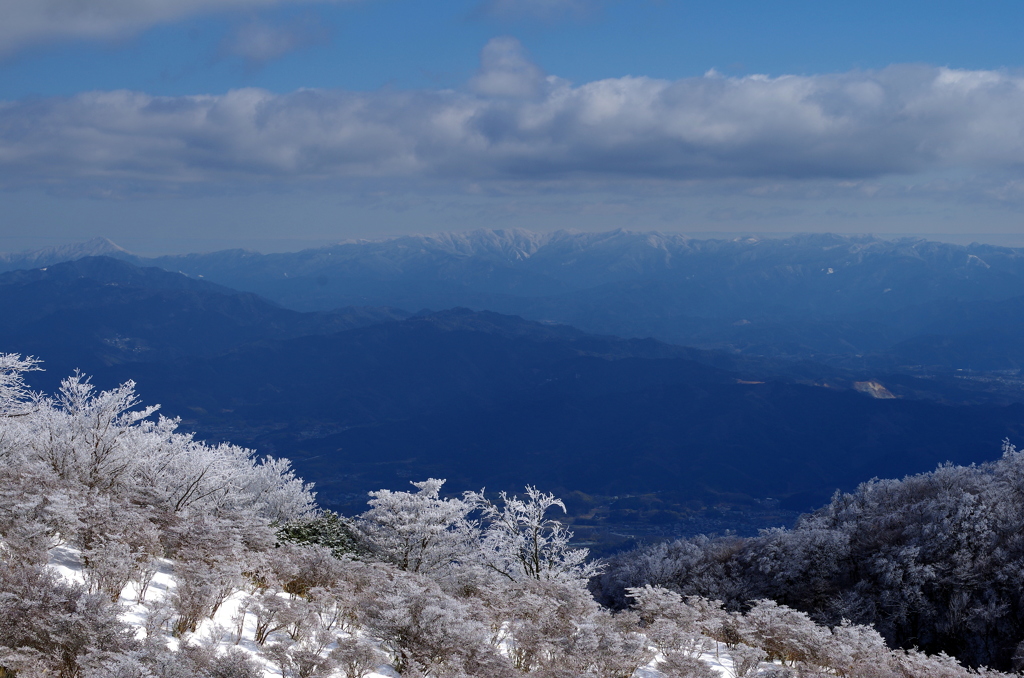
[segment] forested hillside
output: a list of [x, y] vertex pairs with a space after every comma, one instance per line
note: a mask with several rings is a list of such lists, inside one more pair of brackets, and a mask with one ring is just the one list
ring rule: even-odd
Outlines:
[[615, 556], [595, 589], [607, 604], [625, 606], [629, 587], [648, 585], [665, 586], [684, 595], [698, 595], [724, 601], [729, 609], [746, 609], [752, 600], [768, 598], [804, 611], [821, 623], [838, 624], [845, 620], [872, 625], [893, 645], [946, 651], [973, 664], [1024, 669], [1024, 491], [1024, 454], [1006, 442], [1002, 459], [978, 466], [941, 465], [937, 470], [896, 480], [871, 480], [852, 493], [838, 494], [825, 507], [802, 517], [793, 530], [769, 530], [756, 537], [704, 537], [652, 545]]

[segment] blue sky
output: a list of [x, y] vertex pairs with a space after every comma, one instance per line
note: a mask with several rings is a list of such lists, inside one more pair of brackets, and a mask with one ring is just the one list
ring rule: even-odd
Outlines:
[[488, 227], [666, 230], [702, 234], [817, 232], [923, 234], [1014, 243], [1024, 231], [1024, 59], [1019, 46], [1024, 4], [1017, 2], [713, 2], [562, 0], [457, 0], [439, 3], [405, 0], [7, 0], [0, 9], [0, 252], [104, 235], [139, 252], [186, 251], [241, 245], [270, 252], [351, 238]]

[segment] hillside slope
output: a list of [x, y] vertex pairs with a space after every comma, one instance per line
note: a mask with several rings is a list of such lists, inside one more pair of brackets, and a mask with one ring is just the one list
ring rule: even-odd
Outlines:
[[127, 262], [105, 257], [88, 257], [43, 268], [0, 274], [0, 343], [6, 351], [45, 356], [54, 373], [63, 374], [79, 368], [92, 372], [114, 363], [164, 361], [189, 356], [212, 356], [248, 342], [334, 332], [405, 315], [388, 309], [344, 309], [321, 313], [300, 313], [280, 307], [257, 296], [152, 267], [142, 269]]

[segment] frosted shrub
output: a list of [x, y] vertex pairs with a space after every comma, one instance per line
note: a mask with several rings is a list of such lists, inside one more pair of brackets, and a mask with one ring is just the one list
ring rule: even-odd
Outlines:
[[267, 644], [260, 653], [275, 663], [278, 667], [283, 678], [325, 678], [334, 672], [337, 667], [336, 661], [331, 657], [322, 655], [302, 645], [289, 641], [278, 641]]
[[780, 666], [768, 666], [760, 670], [755, 674], [755, 678], [796, 678], [796, 674], [788, 668]]
[[[342, 627], [351, 617], [351, 600], [349, 592], [340, 586], [336, 586], [332, 589], [312, 588], [307, 593], [308, 608], [315, 617], [317, 628], [327, 632], [332, 632]], [[348, 602], [343, 602], [346, 598], [350, 598]]]
[[100, 538], [93, 542], [92, 547], [82, 552], [83, 561], [87, 564], [84, 571], [87, 586], [90, 593], [104, 594], [114, 603], [118, 600], [122, 591], [132, 579], [138, 569], [136, 555], [128, 545], [118, 541], [110, 541]]
[[819, 667], [827, 664], [827, 648], [832, 638], [827, 630], [817, 625], [805, 614], [769, 600], [759, 600], [745, 616], [749, 641], [761, 648], [767, 653], [769, 661], [777, 660], [794, 665], [798, 663]]
[[150, 563], [162, 553], [158, 529], [148, 518], [148, 511], [143, 508], [119, 503], [106, 496], [93, 492], [83, 497], [83, 505], [78, 511], [78, 529], [71, 542], [80, 548], [85, 577], [91, 592], [104, 593], [116, 601], [130, 581], [137, 581], [137, 591], [143, 593], [153, 575]]
[[896, 662], [901, 675], [907, 678], [967, 678], [971, 673], [953, 658], [943, 654], [929, 656], [915, 650], [894, 653]]
[[314, 589], [329, 591], [337, 587], [343, 575], [344, 563], [333, 556], [330, 549], [320, 546], [285, 546], [276, 550], [290, 558], [292, 566], [291, 576], [286, 578], [279, 575], [283, 590], [292, 595], [308, 597], [310, 591]]
[[120, 609], [110, 603], [107, 597], [88, 594], [83, 586], [66, 582], [47, 568], [0, 563], [0, 667], [40, 670], [40, 675], [55, 675], [64, 678], [77, 678], [86, 659], [101, 652], [113, 654], [133, 648], [136, 644], [132, 631], [118, 616]]
[[169, 598], [176, 614], [172, 627], [173, 634], [179, 637], [195, 631], [201, 621], [212, 614], [213, 607], [218, 596], [218, 588], [215, 582], [210, 580], [201, 566], [183, 567], [178, 568], [177, 584]]
[[658, 663], [657, 668], [666, 678], [720, 678], [719, 673], [712, 668], [708, 663], [690, 655], [676, 652], [670, 652]]
[[391, 662], [399, 672], [414, 670], [434, 671], [449, 670], [462, 666], [468, 661], [479, 661], [482, 655], [496, 655], [488, 643], [489, 634], [486, 625], [477, 618], [477, 610], [467, 602], [452, 597], [443, 592], [437, 583], [423, 577], [398, 572], [392, 577], [380, 580], [376, 593], [363, 599], [360, 609], [362, 624], [369, 634], [381, 640], [381, 646], [390, 656]]
[[263, 667], [247, 653], [238, 648], [230, 647], [223, 652], [214, 647], [186, 644], [177, 652], [172, 653], [166, 652], [159, 653], [151, 662], [153, 673], [158, 678], [263, 678], [264, 674]]
[[[117, 506], [152, 507], [152, 520], [163, 527], [190, 510], [210, 514], [235, 513], [240, 525], [301, 520], [314, 505], [308, 487], [294, 477], [287, 460], [255, 459], [250, 450], [226, 444], [212, 446], [194, 441], [191, 435], [176, 433], [177, 419], [154, 418], [157, 406], [142, 407], [130, 381], [108, 391], [98, 391], [83, 374], [76, 374], [64, 380], [57, 394], [48, 398], [28, 393], [22, 375], [36, 366], [37, 361], [0, 353], [0, 458], [11, 477], [29, 477], [33, 484], [23, 488], [57, 499], [56, 509], [75, 512], [76, 518], [101, 498]], [[51, 525], [67, 537], [67, 521]], [[41, 518], [62, 519], [51, 510]], [[88, 535], [83, 535], [83, 546], [88, 547]], [[76, 504], [74, 497], [89, 498]], [[117, 526], [108, 520], [107, 527]]]
[[274, 543], [270, 522], [297, 520], [308, 514], [313, 504], [308, 487], [294, 477], [286, 460], [254, 459], [251, 451], [231, 445], [208, 446], [176, 432], [177, 420], [153, 417], [157, 407], [141, 407], [131, 381], [108, 391], [99, 391], [81, 373], [64, 380], [57, 394], [50, 398], [29, 394], [21, 376], [36, 366], [34, 361], [0, 353], [0, 488], [0, 537], [5, 552], [37, 556], [63, 538], [81, 548], [90, 589], [115, 599], [125, 584], [136, 579], [141, 597], [153, 572], [152, 560], [165, 550], [179, 561], [175, 573], [178, 585], [172, 599], [179, 612], [174, 627], [178, 634], [194, 630], [201, 619], [215, 612], [222, 601], [238, 585], [246, 553], [270, 547]]
[[360, 638], [351, 636], [337, 639], [335, 648], [331, 651], [330, 655], [345, 678], [363, 678], [374, 670], [380, 665], [382, 658], [380, 654], [372, 644]]
[[294, 675], [298, 678], [314, 678], [325, 677], [333, 673], [336, 668], [336, 663], [333, 657], [321, 655], [316, 649], [299, 648], [291, 653], [291, 660], [294, 667]]
[[92, 678], [154, 678], [151, 667], [135, 653], [130, 654], [123, 654], [105, 658], [94, 667], [89, 667], [88, 675]]
[[640, 616], [642, 623], [651, 624], [657, 620], [669, 620], [673, 622], [680, 628], [687, 631], [696, 631], [703, 612], [697, 608], [683, 601], [682, 595], [664, 588], [647, 585], [647, 586], [627, 589], [626, 594], [633, 602], [633, 607]]
[[176, 634], [193, 631], [202, 619], [212, 616], [227, 597], [241, 585], [246, 563], [243, 535], [234, 521], [205, 516], [192, 516], [170, 529], [169, 533], [177, 560], [174, 567], [176, 586], [171, 598], [179, 614], [175, 627]]
[[627, 596], [634, 600], [634, 609], [638, 613], [645, 635], [663, 653], [676, 652], [696, 657], [708, 650], [712, 643], [711, 639], [702, 634], [698, 627], [703, 614], [695, 607], [685, 602], [679, 594], [662, 588], [648, 586], [640, 588], [627, 589]]
[[692, 631], [687, 631], [676, 622], [669, 619], [658, 619], [642, 630], [647, 637], [661, 652], [676, 652], [692, 656], [699, 656], [711, 649], [713, 641], [699, 633]]
[[176, 585], [170, 597], [177, 615], [173, 628], [175, 635], [181, 635], [187, 632], [194, 632], [201, 621], [212, 616], [223, 602], [237, 586], [238, 578], [235, 567], [225, 563], [223, 567], [218, 567], [202, 560], [178, 561], [175, 565]]
[[33, 410], [38, 399], [28, 388], [24, 379], [24, 373], [32, 371], [40, 371], [40, 360], [31, 356], [23, 357], [19, 354], [0, 353], [0, 417], [8, 418], [25, 416]]
[[362, 611], [365, 606], [365, 601], [374, 597], [378, 591], [386, 590], [389, 585], [387, 583], [395, 574], [389, 565], [381, 563], [353, 561], [343, 561], [342, 577], [331, 595], [336, 605], [341, 629], [349, 633], [354, 633], [362, 629], [364, 616]]
[[489, 596], [492, 619], [499, 624], [504, 621], [502, 635], [498, 638], [507, 643], [509, 656], [518, 670], [528, 672], [555, 665], [567, 650], [579, 626], [598, 611], [598, 606], [588, 594], [578, 588], [547, 581], [527, 580], [493, 590]]
[[628, 612], [614, 615], [600, 609], [587, 623], [581, 626], [580, 640], [575, 643], [574, 651], [566, 654], [576, 656], [576, 665], [587, 673], [604, 678], [631, 678], [638, 668], [649, 663], [654, 656], [645, 637], [639, 633], [635, 616]]
[[633, 612], [614, 615], [599, 607], [588, 593], [573, 583], [528, 579], [519, 582], [493, 583], [477, 592], [479, 603], [486, 612], [490, 645], [504, 649], [514, 668], [521, 672], [546, 676], [631, 676], [636, 668], [649, 662], [653, 655], [647, 639], [639, 633], [638, 618]]
[[746, 678], [754, 675], [761, 664], [767, 657], [767, 653], [759, 648], [749, 646], [745, 644], [740, 644], [730, 650], [730, 656], [733, 662], [734, 668], [733, 672], [737, 678]]
[[898, 675], [896, 671], [894, 656], [881, 636], [871, 627], [852, 624], [845, 620], [842, 624], [832, 629], [832, 641], [828, 647], [828, 664], [838, 675], [860, 678], [894, 678]]
[[262, 667], [246, 653], [236, 648], [229, 648], [224, 652], [216, 655], [209, 663], [207, 668], [210, 678], [263, 678], [264, 673]]
[[167, 631], [171, 630], [173, 622], [176, 617], [176, 613], [171, 601], [163, 598], [144, 602], [145, 610], [143, 619], [144, 623], [144, 629], [147, 639], [153, 639], [157, 638]]
[[248, 561], [248, 566], [243, 573], [242, 588], [253, 594], [273, 588], [278, 590], [283, 589], [285, 583], [290, 581], [298, 575], [299, 567], [292, 553], [294, 546], [285, 543], [279, 548], [275, 548], [253, 554]]
[[130, 581], [134, 586], [136, 591], [136, 602], [141, 604], [145, 602], [148, 589], [153, 579], [159, 570], [160, 562], [155, 558], [146, 553], [136, 554], [136, 566], [132, 574]]
[[290, 607], [289, 601], [279, 595], [273, 590], [269, 590], [252, 595], [245, 600], [244, 607], [245, 613], [251, 614], [255, 619], [254, 641], [261, 646], [266, 643], [270, 634], [283, 629], [290, 621], [288, 614]]

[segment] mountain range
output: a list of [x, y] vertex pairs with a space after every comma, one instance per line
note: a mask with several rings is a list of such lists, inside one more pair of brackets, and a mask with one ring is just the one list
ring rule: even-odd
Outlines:
[[871, 367], [927, 367], [935, 371], [1020, 369], [1024, 357], [1011, 338], [1024, 324], [1024, 250], [976, 244], [966, 246], [907, 239], [892, 241], [866, 236], [805, 235], [782, 239], [697, 240], [678, 234], [616, 232], [539, 234], [521, 230], [482, 230], [474, 232], [350, 242], [293, 253], [264, 255], [242, 250], [148, 258], [132, 255], [103, 238], [83, 244], [79, 253], [68, 248], [0, 257], [0, 269], [40, 266], [55, 258], [102, 254], [143, 266], [153, 266], [259, 295], [295, 311], [326, 311], [346, 306], [390, 307], [409, 312], [457, 307], [501, 312], [535, 320], [568, 324], [589, 332], [627, 337], [653, 337], [666, 342], [761, 356], [810, 359], [842, 366]]
[[[774, 241], [703, 241], [629, 233], [536, 235], [523, 232], [480, 232], [453, 236], [348, 244], [288, 255], [262, 255], [243, 251], [145, 259], [100, 240], [74, 249], [2, 258], [8, 267], [43, 265], [0, 273], [0, 349], [41, 356], [48, 370], [32, 380], [47, 389], [76, 367], [88, 371], [102, 388], [133, 378], [143, 396], [207, 440], [228, 440], [292, 459], [303, 476], [317, 483], [322, 503], [346, 511], [360, 510], [367, 491], [432, 476], [449, 478], [449, 489], [517, 490], [532, 483], [567, 496], [574, 529], [638, 535], [777, 525], [866, 479], [928, 470], [941, 462], [973, 463], [996, 457], [1003, 439], [1019, 440], [1024, 428], [1016, 328], [1024, 324], [1024, 259], [1017, 250], [818, 236]], [[676, 329], [687, 323], [708, 340], [687, 348], [636, 329], [615, 337], [608, 327], [640, 328], [656, 319]], [[839, 347], [827, 353], [807, 349], [810, 340]], [[579, 317], [579, 328], [557, 322], [559, 315]], [[321, 290], [299, 304], [302, 290]], [[869, 341], [883, 348], [858, 354]]]

